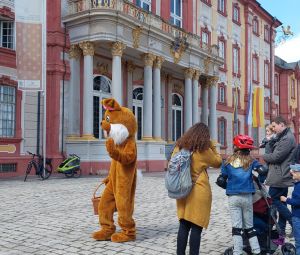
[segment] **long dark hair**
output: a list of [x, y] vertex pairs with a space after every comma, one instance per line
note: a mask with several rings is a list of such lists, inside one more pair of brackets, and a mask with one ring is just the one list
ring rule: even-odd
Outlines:
[[185, 149], [193, 152], [196, 151], [203, 151], [207, 150], [210, 146], [210, 136], [208, 126], [203, 123], [196, 123], [190, 128], [177, 140], [176, 145], [180, 149]]

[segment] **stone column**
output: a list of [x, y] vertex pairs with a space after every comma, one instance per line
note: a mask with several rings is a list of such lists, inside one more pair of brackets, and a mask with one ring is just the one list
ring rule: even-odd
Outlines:
[[135, 68], [135, 67], [132, 61], [128, 61], [127, 64], [127, 107], [132, 110], [133, 108], [133, 72]]
[[112, 63], [112, 97], [116, 99], [121, 106], [123, 105], [122, 86], [122, 78], [121, 63], [121, 59], [123, 52], [123, 50], [127, 47], [121, 42], [117, 41], [117, 42], [112, 43], [111, 51], [113, 56]]
[[195, 71], [191, 68], [186, 68], [184, 74], [185, 72], [185, 78], [184, 97], [184, 131], [186, 132], [192, 125], [192, 79], [194, 72]]
[[155, 57], [153, 54], [148, 53], [143, 55], [144, 63], [145, 64], [144, 69], [144, 83], [143, 104], [143, 124], [144, 122], [143, 129], [143, 140], [152, 140], [152, 104], [152, 92], [153, 94], [152, 87], [152, 68]]
[[169, 73], [167, 76], [166, 83], [167, 89], [167, 93], [166, 97], [168, 98], [167, 110], [167, 117], [166, 117], [168, 120], [168, 132], [167, 140], [168, 142], [172, 142], [173, 139], [172, 134], [172, 127], [173, 123], [172, 116], [172, 96], [173, 88], [172, 77]]
[[219, 78], [215, 76], [208, 78], [208, 82], [210, 87], [210, 114], [209, 127], [211, 140], [214, 140], [216, 143], [217, 141], [217, 116], [216, 112], [217, 98], [217, 82]]
[[79, 45], [83, 52], [84, 58], [84, 77], [83, 100], [83, 138], [90, 140], [91, 139], [95, 139], [93, 135], [93, 64], [94, 46], [93, 42], [87, 41], [79, 43]]
[[161, 133], [162, 135], [161, 128], [161, 67], [164, 60], [164, 58], [159, 56], [155, 58], [154, 65], [153, 92], [153, 98], [154, 96], [153, 103], [154, 103], [153, 108], [153, 115], [154, 113], [153, 120], [153, 135], [154, 139], [159, 140], [161, 140]]
[[192, 105], [192, 117], [193, 125], [198, 122], [199, 122], [199, 108], [198, 104], [199, 84], [199, 80], [200, 72], [199, 70], [195, 70], [193, 77], [193, 88]]
[[80, 85], [80, 59], [82, 52], [78, 44], [74, 44], [70, 46], [69, 54], [70, 68], [71, 75], [70, 76], [69, 97], [68, 102], [69, 100], [68, 109], [69, 113], [68, 132], [68, 136], [70, 137], [74, 137], [79, 135], [80, 129], [79, 125], [80, 121]]
[[201, 114], [201, 122], [207, 125], [208, 125], [208, 87], [207, 80], [205, 79], [201, 79], [201, 99], [202, 103]]

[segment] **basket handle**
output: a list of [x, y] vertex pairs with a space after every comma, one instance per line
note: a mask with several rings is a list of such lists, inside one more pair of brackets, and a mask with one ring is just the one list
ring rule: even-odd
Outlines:
[[101, 182], [100, 182], [95, 189], [93, 193], [93, 198], [96, 198], [96, 193], [100, 187], [101, 186], [105, 183]]

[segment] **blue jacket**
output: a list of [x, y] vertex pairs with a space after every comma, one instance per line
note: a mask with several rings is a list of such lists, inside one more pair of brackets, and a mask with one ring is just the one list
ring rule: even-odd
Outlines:
[[287, 199], [286, 203], [291, 205], [292, 207], [292, 216], [300, 218], [300, 181], [299, 181], [295, 183], [294, 189], [292, 193], [292, 197]]
[[221, 168], [221, 173], [225, 178], [229, 178], [227, 180], [226, 195], [231, 195], [244, 194], [255, 193], [255, 188], [253, 183], [252, 170], [257, 167], [261, 165], [257, 160], [254, 160], [251, 164], [247, 170], [246, 170], [241, 167], [234, 168], [231, 164], [224, 165], [224, 163]]

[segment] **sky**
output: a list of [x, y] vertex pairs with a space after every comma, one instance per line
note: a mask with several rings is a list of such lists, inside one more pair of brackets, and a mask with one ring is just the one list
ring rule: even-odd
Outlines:
[[[300, 0], [284, 0], [286, 1], [278, 0], [257, 0], [261, 5], [265, 9], [273, 16], [282, 22], [284, 26], [291, 25], [291, 31], [295, 34], [284, 43], [278, 45], [275, 50], [275, 54], [287, 62], [294, 62], [300, 60]], [[280, 26], [277, 30], [277, 38], [282, 35]]]

